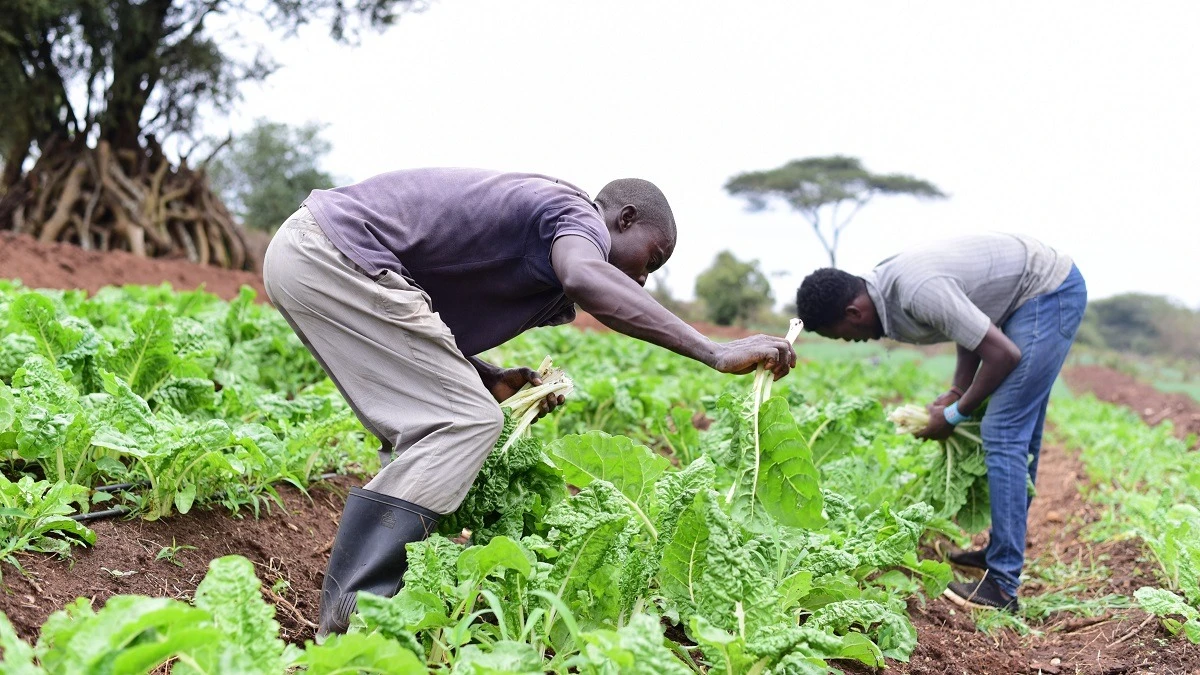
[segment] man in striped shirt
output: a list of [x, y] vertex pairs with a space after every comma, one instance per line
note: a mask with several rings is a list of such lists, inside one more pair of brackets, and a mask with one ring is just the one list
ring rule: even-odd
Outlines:
[[1030, 499], [1026, 477], [1034, 481], [1049, 395], [1081, 321], [1087, 298], [1084, 279], [1069, 257], [1029, 237], [996, 233], [961, 237], [920, 246], [888, 258], [862, 277], [829, 267], [805, 277], [797, 293], [797, 312], [807, 329], [825, 337], [857, 341], [889, 338], [910, 344], [957, 343], [957, 364], [951, 388], [930, 404], [931, 422], [917, 437], [936, 441], [950, 437], [956, 424], [968, 419], [987, 399], [988, 403], [981, 427], [987, 461], [992, 528], [987, 549], [951, 554], [952, 563], [986, 570], [981, 582], [951, 584], [945, 594], [959, 604], [1016, 610], [1017, 589], [1024, 560], [1027, 512]]

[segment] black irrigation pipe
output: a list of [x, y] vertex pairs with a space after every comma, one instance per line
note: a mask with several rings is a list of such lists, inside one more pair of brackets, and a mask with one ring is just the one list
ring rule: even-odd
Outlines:
[[[88, 522], [126, 515], [130, 513], [131, 509], [125, 506], [119, 506], [110, 509], [74, 515], [70, 516], [72, 520], [79, 522]], [[149, 486], [149, 481], [142, 480], [136, 483], [125, 483], [101, 486], [94, 488], [95, 492], [114, 492]], [[327, 480], [344, 474], [332, 473], [320, 474], [318, 480]], [[216, 497], [224, 493], [219, 492], [212, 495]]]
[[93, 488], [93, 491], [98, 492], [112, 492], [125, 491], [135, 487], [145, 487], [150, 485], [149, 480], [144, 480], [134, 483], [124, 483], [100, 486]]

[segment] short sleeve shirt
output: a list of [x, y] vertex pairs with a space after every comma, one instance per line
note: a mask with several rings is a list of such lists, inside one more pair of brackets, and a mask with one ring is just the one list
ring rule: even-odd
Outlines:
[[991, 324], [1001, 327], [1015, 311], [1030, 299], [1057, 289], [1065, 280], [1073, 265], [1071, 258], [1034, 239], [1019, 235], [992, 233], [956, 238], [918, 247], [884, 260], [865, 276], [868, 292], [882, 321], [885, 335], [901, 342], [923, 344], [951, 341], [971, 350], [978, 348]]
[[606, 259], [611, 247], [611, 238], [595, 204], [586, 193], [569, 183], [544, 175], [455, 168], [395, 170], [352, 185], [328, 190], [314, 190], [305, 202], [324, 233], [342, 253], [373, 278], [388, 272], [404, 275], [431, 296], [432, 308], [450, 328], [462, 353], [473, 355], [503, 343], [531, 327], [570, 322], [575, 314], [573, 302], [566, 298], [550, 259], [551, 246], [559, 236], [578, 236], [592, 242]]

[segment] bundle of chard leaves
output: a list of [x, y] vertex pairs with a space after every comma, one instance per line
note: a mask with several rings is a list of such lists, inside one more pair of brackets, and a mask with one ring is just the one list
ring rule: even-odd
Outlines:
[[[981, 406], [970, 419], [955, 426], [953, 435], [939, 442], [941, 450], [930, 467], [922, 496], [935, 510], [936, 515], [942, 518], [952, 518], [967, 532], [974, 533], [984, 530], [990, 523], [990, 506], [988, 488], [986, 458], [979, 432], [985, 406]], [[895, 426], [897, 433], [910, 434], [919, 432], [926, 428], [930, 419], [928, 411], [923, 406], [908, 404], [894, 409], [887, 417]]]

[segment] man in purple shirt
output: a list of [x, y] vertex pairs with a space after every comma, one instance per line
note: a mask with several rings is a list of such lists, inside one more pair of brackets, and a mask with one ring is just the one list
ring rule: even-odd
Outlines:
[[[643, 288], [649, 275], [669, 260], [676, 243], [675, 219], [662, 192], [648, 181], [627, 178], [611, 182], [592, 200], [581, 189], [548, 176], [469, 169], [419, 169], [386, 173], [346, 187], [314, 191], [273, 238], [264, 263], [264, 283], [269, 297], [337, 386], [365, 427], [382, 441], [385, 466], [363, 489], [353, 489], [347, 500], [323, 584], [318, 636], [345, 631], [359, 590], [390, 596], [398, 592], [406, 568], [405, 545], [428, 536], [440, 516], [457, 509], [503, 429], [500, 404], [527, 383], [540, 383], [530, 368], [500, 368], [476, 357], [530, 328], [570, 322], [578, 305], [612, 329], [697, 360], [723, 373], [746, 373], [763, 362], [779, 379], [795, 365], [795, 352], [783, 338], [759, 335], [727, 343], [714, 343], [657, 303]], [[548, 396], [543, 414], [563, 401]]]

